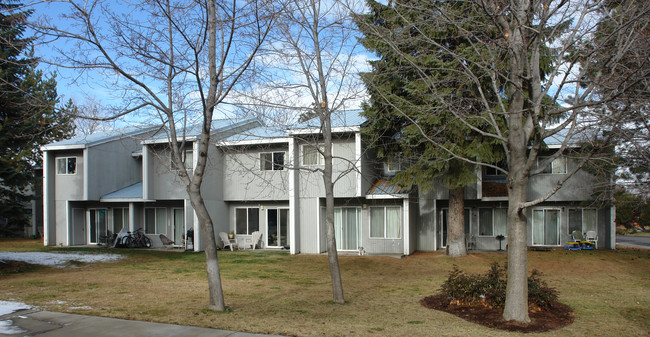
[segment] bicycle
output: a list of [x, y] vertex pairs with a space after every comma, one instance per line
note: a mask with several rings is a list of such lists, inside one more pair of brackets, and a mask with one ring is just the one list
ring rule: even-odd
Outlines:
[[138, 228], [135, 232], [127, 232], [127, 236], [122, 238], [122, 245], [129, 248], [151, 248], [152, 242], [144, 233], [142, 228]]

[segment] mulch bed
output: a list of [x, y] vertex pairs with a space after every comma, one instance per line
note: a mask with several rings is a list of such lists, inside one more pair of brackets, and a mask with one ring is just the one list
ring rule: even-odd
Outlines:
[[559, 329], [568, 325], [574, 321], [574, 312], [570, 307], [562, 303], [556, 302], [548, 309], [528, 312], [532, 323], [526, 324], [522, 324], [503, 320], [502, 316], [503, 308], [491, 308], [481, 305], [472, 306], [464, 305], [451, 304], [448, 298], [443, 294], [439, 294], [426, 297], [419, 302], [427, 308], [446, 312], [457, 316], [468, 321], [482, 325], [487, 327], [510, 331], [522, 332], [526, 333], [533, 332], [542, 332]]
[[4, 260], [0, 260], [0, 275], [4, 275], [17, 272], [26, 267], [29, 267], [30, 265], [24, 262], [14, 261]]

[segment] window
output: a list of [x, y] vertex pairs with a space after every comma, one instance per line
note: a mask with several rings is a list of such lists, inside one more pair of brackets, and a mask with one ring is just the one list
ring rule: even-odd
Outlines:
[[167, 234], [167, 208], [145, 208], [145, 233], [150, 234]]
[[255, 231], [259, 231], [259, 208], [236, 208], [235, 213], [235, 233], [238, 234], [248, 235], [253, 233]]
[[479, 208], [479, 236], [496, 236], [500, 235], [507, 236], [507, 208]]
[[[191, 149], [186, 149], [182, 151], [181, 155], [181, 159], [183, 162], [186, 169], [187, 170], [192, 170], [193, 168], [193, 150]], [[170, 152], [171, 169], [175, 169], [176, 165], [173, 162], [173, 158]]]
[[264, 171], [269, 170], [284, 170], [284, 160], [285, 152], [274, 152], [272, 153], [260, 153], [260, 170]]
[[533, 215], [532, 238], [533, 245], [556, 246], [560, 245], [560, 209], [533, 209]]
[[401, 207], [392, 206], [390, 207], [370, 207], [370, 238], [380, 238], [397, 239], [401, 237]]
[[401, 171], [401, 157], [400, 155], [396, 155], [388, 158], [384, 165], [384, 168], [386, 173], [396, 173], [400, 171]]
[[497, 167], [487, 167], [489, 166], [484, 167], [485, 176], [502, 176], [506, 174], [502, 171], [497, 168], [505, 169], [503, 170], [507, 169], [507, 164], [503, 161], [501, 162], [500, 162], [495, 165]]
[[585, 209], [578, 208], [574, 209], [568, 209], [569, 223], [568, 234], [571, 235], [573, 231], [577, 231], [584, 234], [588, 231], [597, 231], [597, 213], [596, 209]]
[[311, 166], [324, 165], [324, 159], [323, 154], [324, 149], [323, 145], [313, 146], [315, 145], [302, 145], [302, 164], [305, 166]]
[[[547, 167], [545, 167], [542, 173], [549, 174], [567, 174], [567, 162], [565, 157], [558, 157], [551, 162]], [[538, 167], [543, 164], [547, 157], [538, 157], [537, 162]]]
[[119, 231], [123, 228], [129, 228], [129, 209], [127, 208], [114, 208], [113, 211], [113, 232], [115, 233], [119, 233]]
[[334, 209], [334, 220], [335, 234], [337, 250], [357, 250], [361, 242], [361, 208], [340, 208], [338, 207]]
[[56, 162], [57, 170], [57, 174], [64, 175], [72, 175], [76, 174], [76, 157], [64, 157], [62, 158], [57, 158]]

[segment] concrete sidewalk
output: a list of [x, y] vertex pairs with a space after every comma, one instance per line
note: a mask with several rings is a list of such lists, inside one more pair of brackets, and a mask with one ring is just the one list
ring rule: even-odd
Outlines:
[[266, 335], [196, 327], [108, 318], [28, 309], [15, 312], [0, 317], [0, 322], [5, 321], [5, 324], [11, 324], [10, 330], [4, 332], [17, 332], [12, 334], [0, 334], [2, 336], [44, 336], [48, 337], [71, 336], [111, 337], [138, 336], [164, 337], [191, 336], [232, 337], [277, 336], [279, 335]]

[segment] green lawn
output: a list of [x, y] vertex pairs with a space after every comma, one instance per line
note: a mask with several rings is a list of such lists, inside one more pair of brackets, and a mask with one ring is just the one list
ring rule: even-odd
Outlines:
[[[230, 312], [218, 313], [207, 309], [207, 283], [205, 277], [203, 254], [139, 250], [84, 249], [90, 252], [117, 252], [125, 254], [127, 258], [115, 263], [74, 264], [66, 268], [34, 267], [0, 274], [0, 300], [15, 300], [38, 306], [47, 310], [209, 327], [231, 330], [304, 336], [488, 336], [519, 335], [482, 327], [445, 313], [427, 309], [419, 304], [420, 299], [437, 291], [454, 264], [469, 272], [484, 272], [492, 261], [505, 262], [505, 254], [475, 254], [462, 258], [453, 259], [439, 253], [418, 253], [402, 259], [389, 257], [341, 256], [340, 260], [347, 303], [343, 305], [333, 304], [326, 256], [302, 255], [293, 256], [277, 252], [219, 252], [223, 286]], [[650, 331], [648, 312], [650, 305], [650, 251], [626, 249], [614, 251], [573, 251], [529, 252], [530, 266], [543, 272], [546, 282], [559, 291], [561, 301], [571, 306], [577, 313], [574, 324], [557, 331], [547, 332], [543, 336], [647, 336]], [[79, 249], [44, 248], [35, 241], [0, 240], [0, 251], [34, 250], [49, 251], [79, 251]]]

